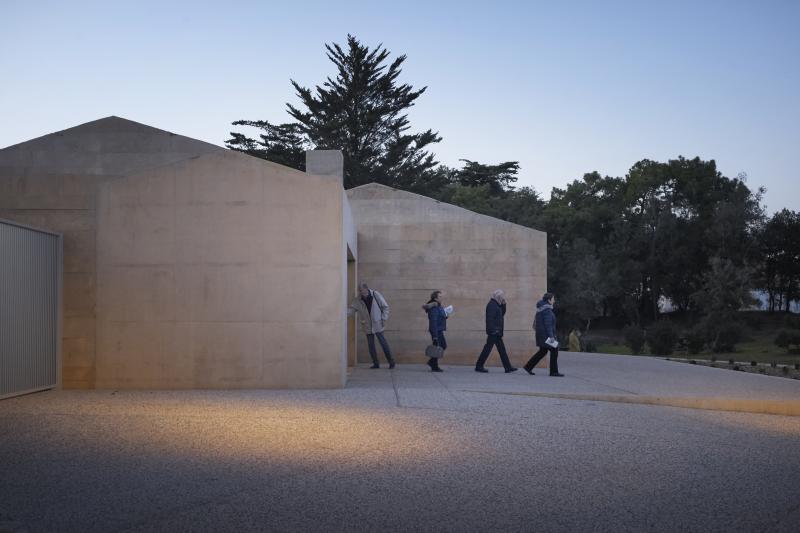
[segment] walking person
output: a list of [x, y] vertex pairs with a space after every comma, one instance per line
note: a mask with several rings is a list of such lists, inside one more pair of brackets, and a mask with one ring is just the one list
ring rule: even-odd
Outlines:
[[[442, 348], [442, 356], [447, 348], [447, 344], [444, 334], [446, 330], [447, 313], [444, 308], [443, 303], [444, 292], [436, 290], [432, 293], [428, 302], [422, 306], [423, 310], [428, 314], [429, 330], [433, 345]], [[443, 372], [438, 363], [439, 358], [433, 357], [429, 357], [428, 365], [433, 372]]]
[[359, 288], [360, 295], [353, 300], [348, 310], [348, 314], [358, 313], [362, 329], [366, 334], [369, 352], [373, 365], [369, 368], [376, 369], [380, 368], [375, 345], [375, 338], [377, 338], [391, 369], [395, 368], [396, 364], [384, 335], [385, 324], [389, 317], [389, 306], [384, 297], [378, 291], [370, 289], [366, 283], [362, 283]]
[[483, 349], [476, 363], [475, 371], [483, 373], [489, 372], [484, 366], [494, 346], [496, 346], [506, 373], [517, 371], [518, 369], [512, 366], [508, 357], [506, 349], [502, 339], [504, 327], [504, 316], [506, 312], [506, 306], [505, 295], [502, 290], [495, 290], [487, 305], [485, 315], [487, 340]]
[[533, 369], [543, 358], [549, 350], [550, 356], [550, 371], [549, 375], [553, 377], [565, 377], [558, 371], [558, 347], [547, 343], [555, 343], [556, 335], [556, 317], [554, 313], [553, 308], [555, 301], [555, 295], [551, 293], [545, 293], [542, 298], [537, 304], [537, 310], [534, 323], [536, 342], [539, 349], [523, 367], [529, 374], [534, 375]]

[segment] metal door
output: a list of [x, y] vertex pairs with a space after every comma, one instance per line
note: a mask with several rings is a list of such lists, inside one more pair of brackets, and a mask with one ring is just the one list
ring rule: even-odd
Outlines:
[[37, 229], [10, 221], [0, 220], [0, 399], [60, 386], [61, 310], [63, 243], [60, 234]]

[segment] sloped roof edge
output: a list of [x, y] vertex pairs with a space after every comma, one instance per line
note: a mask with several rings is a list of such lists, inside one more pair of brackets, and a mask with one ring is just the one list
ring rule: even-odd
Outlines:
[[6, 147], [0, 148], [0, 152], [19, 147], [29, 143], [33, 143], [51, 137], [58, 137], [68, 135], [72, 132], [116, 124], [123, 125], [133, 129], [155, 133], [176, 136], [220, 150], [225, 150], [225, 148], [208, 142], [183, 135], [178, 134], [119, 116], [111, 115], [64, 129], [49, 133], [11, 145]]
[[406, 191], [375, 182], [367, 183], [347, 190], [348, 199], [351, 199], [350, 191], [362, 190], [370, 188], [374, 189], [379, 188], [391, 191], [398, 194], [406, 196], [410, 198], [422, 200], [429, 202], [436, 203], [451, 209], [467, 213], [473, 216], [485, 218], [497, 223], [506, 224], [527, 230], [542, 233], [547, 233], [538, 229], [525, 226], [480, 213], [475, 212], [465, 208], [416, 193]]

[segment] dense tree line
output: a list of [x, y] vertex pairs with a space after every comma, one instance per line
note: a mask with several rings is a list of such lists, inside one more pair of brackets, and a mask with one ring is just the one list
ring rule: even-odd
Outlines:
[[561, 188], [554, 188], [547, 202], [533, 188], [515, 186], [520, 168], [514, 160], [491, 165], [463, 158], [458, 169], [439, 164], [429, 149], [442, 138], [431, 129], [417, 133], [411, 132], [407, 112], [425, 91], [398, 81], [405, 55], [392, 59], [382, 44], [372, 49], [348, 35], [346, 46], [326, 45], [327, 54], [337, 72], [312, 90], [292, 81], [300, 104], [286, 104], [292, 122], [275, 124], [262, 120], [239, 120], [232, 124], [259, 129], [257, 139], [232, 131], [227, 147], [303, 170], [305, 149], [342, 149], [345, 161], [345, 188], [349, 188], [374, 181], [421, 194], [548, 233], [549, 289], [560, 295], [560, 312], [588, 328], [596, 317], [614, 317], [623, 323], [642, 325], [658, 319], [666, 306], [697, 316], [698, 335], [711, 347], [736, 336], [736, 311], [751, 303], [751, 289], [768, 291], [771, 310], [788, 309], [789, 302], [800, 297], [800, 216], [785, 210], [767, 220], [761, 204], [762, 189], [750, 190], [745, 176], [725, 177], [718, 171], [715, 162], [681, 157], [665, 162], [640, 160], [622, 177], [603, 176], [593, 171]]

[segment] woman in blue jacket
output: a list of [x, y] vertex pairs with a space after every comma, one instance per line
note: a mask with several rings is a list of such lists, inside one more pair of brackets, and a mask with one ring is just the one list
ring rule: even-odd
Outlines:
[[533, 368], [541, 361], [548, 351], [550, 352], [550, 376], [557, 377], [564, 377], [558, 370], [558, 349], [551, 346], [545, 342], [549, 339], [556, 340], [556, 317], [553, 310], [553, 306], [555, 302], [555, 296], [551, 293], [545, 293], [542, 298], [537, 304], [537, 309], [534, 326], [535, 330], [536, 344], [539, 348], [538, 352], [534, 354], [524, 367], [529, 374], [534, 375]]
[[[443, 302], [443, 291], [434, 291], [431, 295], [430, 300], [421, 307], [427, 312], [429, 323], [429, 332], [431, 336], [433, 345], [439, 346], [446, 351], [447, 345], [444, 333], [446, 326], [447, 315], [444, 309]], [[428, 364], [433, 372], [442, 372], [443, 370], [439, 367], [437, 358], [429, 358]]]

